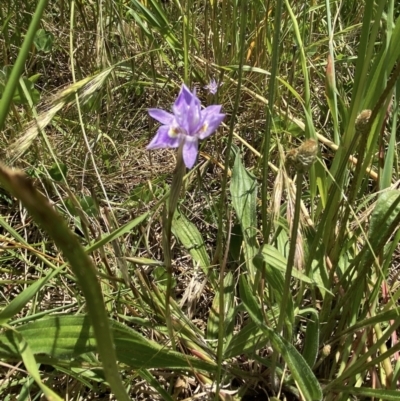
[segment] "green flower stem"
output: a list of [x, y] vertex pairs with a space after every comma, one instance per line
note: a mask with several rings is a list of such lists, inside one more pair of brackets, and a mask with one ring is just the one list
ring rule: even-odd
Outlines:
[[18, 56], [4, 90], [3, 96], [0, 100], [0, 130], [3, 129], [6, 118], [12, 102], [13, 97], [21, 75], [24, 71], [25, 63], [27, 59], [34, 40], [35, 35], [40, 23], [43, 13], [49, 0], [39, 0], [38, 4], [27, 32]]
[[164, 263], [167, 275], [167, 282], [165, 298], [165, 316], [168, 333], [171, 343], [172, 350], [176, 348], [174, 334], [170, 303], [172, 292], [172, 287], [173, 279], [171, 251], [172, 225], [172, 220], [178, 204], [179, 198], [186, 169], [183, 159], [183, 141], [178, 149], [177, 162], [171, 185], [171, 190], [168, 205], [166, 204], [163, 214], [163, 221], [162, 242], [164, 257]]

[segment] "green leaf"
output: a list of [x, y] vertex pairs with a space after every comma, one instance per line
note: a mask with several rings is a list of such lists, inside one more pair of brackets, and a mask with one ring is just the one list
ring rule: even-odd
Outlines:
[[311, 368], [313, 367], [317, 357], [319, 348], [319, 336], [320, 332], [319, 321], [319, 317], [318, 312], [312, 308], [308, 308], [303, 310], [299, 311], [299, 315], [310, 315], [307, 319], [306, 334], [305, 332], [304, 346], [302, 354], [305, 360]]
[[85, 297], [87, 309], [91, 317], [98, 344], [97, 351], [101, 357], [106, 378], [113, 390], [121, 400], [129, 400], [117, 368], [117, 361], [114, 348], [114, 344], [104, 303], [103, 295], [96, 274], [96, 269], [91, 258], [86, 253], [76, 237], [71, 231], [65, 221], [55, 210], [44, 196], [37, 191], [30, 180], [21, 172], [8, 169], [0, 165], [0, 181], [5, 188], [21, 201], [35, 221], [50, 235], [58, 248], [62, 251], [65, 258], [67, 259]]
[[[261, 248], [261, 253], [256, 256], [256, 258], [262, 257], [265, 262], [273, 268], [283, 273], [286, 272], [287, 260], [274, 246], [267, 244]], [[317, 282], [311, 279], [307, 276], [298, 270], [293, 269], [292, 274], [293, 278], [297, 279], [307, 284], [313, 284], [317, 286], [325, 291], [331, 292], [326, 289], [323, 285], [322, 280]]]
[[[19, 82], [18, 89], [13, 97], [13, 101], [17, 104], [29, 104], [29, 100], [31, 100], [32, 104], [35, 105], [39, 103], [40, 97], [40, 93], [35, 87], [34, 83], [24, 76]], [[23, 92], [25, 88], [26, 93]]]
[[63, 163], [53, 163], [49, 170], [48, 170], [50, 177], [54, 180], [59, 182], [63, 181], [66, 177], [68, 169], [66, 165]]
[[172, 231], [175, 236], [189, 252], [196, 264], [198, 264], [205, 274], [209, 276], [213, 283], [216, 279], [216, 273], [209, 271], [211, 262], [208, 256], [203, 238], [196, 226], [192, 223], [182, 214], [176, 209], [172, 223]]
[[30, 347], [24, 338], [21, 334], [17, 332], [13, 332], [13, 337], [15, 341], [15, 344], [22, 359], [24, 363], [26, 369], [37, 384], [43, 392], [43, 393], [49, 401], [62, 401], [62, 398], [60, 397], [42, 382], [38, 368], [38, 366], [33, 353]]
[[160, 33], [163, 38], [169, 45], [173, 51], [181, 51], [181, 44], [175, 35], [171, 25], [168, 21], [164, 12], [157, 2], [150, 0], [152, 7], [152, 11], [138, 0], [131, 0], [130, 5], [135, 8], [128, 8], [128, 12], [132, 15], [143, 30], [149, 37], [154, 38], [154, 31]]
[[337, 385], [335, 388], [335, 392], [341, 392], [346, 394], [355, 396], [355, 399], [359, 400], [360, 399], [377, 399], [388, 401], [399, 401], [399, 390], [375, 389], [362, 387], [346, 386]]
[[232, 203], [240, 223], [244, 240], [244, 250], [246, 265], [250, 275], [249, 279], [253, 283], [256, 271], [256, 270], [253, 264], [253, 259], [257, 252], [258, 247], [256, 238], [257, 232], [257, 216], [256, 212], [257, 200], [257, 187], [256, 178], [246, 170], [241, 162], [240, 154], [239, 151], [236, 155], [232, 175], [230, 190], [232, 199]]
[[[38, 361], [42, 355], [53, 358], [56, 365], [58, 359], [71, 360], [83, 354], [96, 351], [96, 342], [93, 330], [88, 316], [50, 316], [18, 327], [18, 333], [23, 336]], [[109, 320], [114, 340], [114, 347], [119, 361], [135, 369], [149, 369], [153, 368], [184, 369], [190, 370], [197, 369], [215, 373], [216, 368], [214, 364], [194, 358], [171, 350], [153, 341], [147, 339], [137, 332], [119, 323]], [[20, 354], [15, 335], [11, 329], [0, 334], [0, 356], [6, 358], [20, 359]]]
[[257, 300], [253, 294], [253, 292], [244, 276], [245, 275], [241, 275], [239, 279], [240, 298], [251, 316], [254, 322], [261, 326], [263, 323], [263, 317], [262, 312], [257, 301]]
[[378, 254], [383, 251], [386, 244], [390, 237], [395, 233], [400, 222], [400, 190], [390, 190], [381, 194], [378, 199], [372, 212], [368, 234], [368, 241], [366, 245], [363, 249], [362, 259], [358, 266], [359, 272], [369, 268]]
[[[270, 342], [269, 337], [264, 334], [264, 333], [254, 321], [250, 321], [233, 337], [227, 346], [224, 352], [224, 359], [233, 358], [239, 355], [245, 354], [251, 356], [259, 349], [265, 346]], [[279, 314], [279, 311], [275, 309], [275, 314]]]
[[263, 326], [264, 333], [269, 333], [272, 348], [281, 355], [288, 366], [296, 383], [304, 398], [306, 400], [310, 401], [322, 399], [322, 391], [319, 383], [311, 369], [307, 363], [294, 346], [271, 329], [265, 326]]
[[20, 312], [26, 305], [40, 290], [49, 280], [53, 278], [61, 272], [66, 266], [66, 264], [53, 271], [46, 276], [36, 281], [31, 285], [24, 290], [13, 299], [0, 313], [0, 324], [3, 324]]
[[91, 217], [94, 217], [98, 215], [98, 209], [96, 204], [94, 200], [91, 196], [83, 196], [80, 201], [80, 204], [82, 208], [87, 215]]
[[262, 312], [244, 276], [241, 276], [239, 280], [241, 298], [246, 309], [252, 319], [261, 329], [269, 340], [274, 351], [279, 353], [287, 364], [297, 385], [305, 400], [310, 401], [322, 399], [322, 391], [318, 381], [307, 363], [292, 344], [282, 337], [272, 329], [266, 326], [263, 321]]
[[[224, 279], [224, 312], [225, 320], [224, 318], [225, 329], [229, 324], [233, 318], [234, 306], [234, 287], [233, 276], [231, 272], [228, 272]], [[219, 321], [219, 289], [215, 293], [212, 305], [207, 322], [207, 339], [218, 339]], [[225, 340], [229, 341], [231, 333], [226, 333]]]
[[50, 32], [43, 29], [39, 29], [36, 33], [34, 39], [34, 44], [37, 50], [42, 52], [47, 53], [51, 52], [54, 40], [54, 35]]
[[[153, 274], [155, 278], [157, 285], [162, 288], [166, 289], [167, 285], [168, 277], [168, 275], [165, 268], [160, 266], [159, 266], [154, 269]], [[176, 279], [172, 277], [172, 281], [171, 288], [175, 288], [176, 286]]]
[[162, 398], [163, 400], [168, 401], [174, 401], [174, 399], [160, 384], [154, 377], [149, 370], [141, 369], [138, 372], [139, 375], [150, 384], [150, 386], [154, 388]]
[[[282, 301], [282, 297], [284, 290], [284, 277], [281, 271], [277, 271], [271, 267], [271, 265], [267, 262], [264, 267], [263, 258], [263, 253], [257, 255], [254, 259], [254, 264], [260, 271], [264, 268], [266, 281], [269, 285], [274, 295], [274, 297], [277, 301], [280, 305]], [[287, 303], [286, 311], [285, 316], [285, 321], [286, 327], [290, 337], [293, 331], [294, 315], [293, 301], [291, 297], [289, 297]], [[278, 251], [271, 246], [270, 248], [274, 250], [275, 255], [280, 259], [280, 255]], [[286, 270], [286, 264], [285, 267]]]
[[[98, 214], [98, 209], [96, 204], [94, 200], [91, 196], [84, 196], [80, 197], [76, 197], [78, 200], [81, 208], [88, 216], [93, 217], [97, 216]], [[78, 217], [80, 217], [80, 215], [71, 199], [67, 198], [64, 202], [67, 208], [71, 215]]]

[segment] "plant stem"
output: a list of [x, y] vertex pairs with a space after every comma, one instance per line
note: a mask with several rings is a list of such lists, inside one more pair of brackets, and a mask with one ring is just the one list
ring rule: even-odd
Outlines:
[[183, 160], [183, 141], [178, 149], [177, 162], [172, 181], [168, 207], [167, 206], [167, 202], [164, 209], [163, 218], [162, 245], [163, 246], [164, 260], [167, 276], [167, 282], [165, 298], [165, 318], [172, 349], [176, 349], [170, 305], [170, 300], [172, 293], [173, 274], [171, 253], [172, 223], [173, 217], [177, 207], [184, 177], [186, 170]]
[[273, 41], [273, 47], [271, 64], [271, 74], [269, 82], [268, 95], [268, 102], [265, 108], [266, 115], [264, 140], [262, 154], [262, 192], [261, 196], [262, 204], [262, 219], [264, 243], [268, 243], [268, 238], [270, 230], [270, 226], [268, 223], [268, 216], [267, 212], [268, 208], [267, 202], [268, 202], [267, 196], [268, 180], [268, 163], [271, 135], [272, 113], [274, 105], [275, 93], [275, 84], [278, 71], [279, 51], [279, 46], [281, 30], [281, 25], [283, 0], [277, 0], [275, 10], [274, 34]]
[[[247, 1], [241, 2], [240, 16], [240, 49], [239, 60], [238, 81], [234, 106], [230, 122], [229, 133], [227, 144], [227, 154], [225, 158], [225, 165], [221, 187], [221, 193], [219, 206], [220, 212], [218, 218], [218, 230], [216, 252], [214, 259], [220, 263], [219, 296], [219, 327], [217, 351], [217, 364], [216, 385], [215, 400], [218, 401], [222, 373], [223, 351], [225, 335], [224, 308], [224, 268], [221, 266], [225, 263], [223, 260], [223, 250], [222, 241], [224, 236], [223, 223], [223, 211], [226, 207], [225, 203], [226, 197], [231, 145], [233, 141], [234, 128], [236, 123], [235, 118], [238, 111], [241, 94], [241, 89], [245, 47], [245, 40], [247, 16]], [[228, 227], [227, 232], [230, 232], [230, 221], [227, 221]]]
[[[296, 183], [296, 194], [294, 215], [290, 241], [290, 246], [286, 269], [284, 286], [280, 308], [280, 312], [276, 329], [278, 333], [282, 332], [287, 307], [289, 298], [291, 296], [290, 289], [290, 285], [292, 274], [295, 257], [297, 238], [300, 218], [301, 202], [301, 196], [303, 176], [305, 174], [300, 169], [297, 174]], [[275, 382], [275, 375], [276, 363], [278, 355], [275, 351], [272, 358], [271, 375], [272, 384]]]

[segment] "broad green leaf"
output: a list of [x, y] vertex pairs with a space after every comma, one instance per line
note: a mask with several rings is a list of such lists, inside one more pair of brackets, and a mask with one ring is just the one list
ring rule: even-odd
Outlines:
[[322, 400], [322, 390], [319, 383], [311, 369], [307, 363], [294, 346], [285, 339], [269, 328], [263, 325], [263, 330], [265, 334], [269, 333], [272, 348], [281, 355], [288, 366], [297, 385], [305, 400], [313, 401], [314, 400]]
[[35, 105], [39, 103], [40, 97], [40, 93], [35, 87], [34, 83], [25, 77], [20, 77], [18, 89], [13, 99], [16, 104], [22, 104]]
[[[286, 271], [287, 260], [274, 246], [267, 244], [261, 248], [261, 252], [260, 254], [264, 261], [273, 268], [283, 273]], [[307, 284], [314, 285], [318, 286], [319, 288], [329, 292], [323, 285], [321, 280], [317, 282], [311, 279], [297, 269], [293, 269], [292, 274], [293, 278], [297, 279]]]
[[26, 369], [37, 384], [43, 392], [43, 393], [49, 401], [62, 401], [62, 398], [60, 397], [42, 382], [38, 368], [38, 366], [33, 353], [29, 345], [21, 334], [17, 332], [13, 332], [13, 336], [20, 355], [24, 363]]
[[[35, 88], [34, 81], [26, 77], [20, 77], [18, 86], [17, 84], [17, 89], [14, 94], [12, 100], [15, 104], [20, 105], [24, 104], [29, 104], [27, 97], [28, 96], [31, 98], [32, 104], [37, 104], [40, 99], [40, 92]], [[2, 70], [0, 70], [0, 98], [2, 97], [7, 83], [11, 74], [12, 66], [4, 66]], [[26, 96], [24, 93], [25, 90]]]
[[[167, 287], [168, 275], [165, 268], [160, 266], [158, 266], [154, 269], [153, 274], [156, 282], [158, 286], [164, 289]], [[176, 286], [176, 280], [173, 276], [172, 279], [171, 288], [175, 288]]]
[[66, 178], [68, 169], [66, 165], [63, 163], [53, 163], [49, 170], [49, 174], [52, 179], [56, 181], [63, 181], [64, 178]]
[[[98, 208], [94, 200], [91, 196], [84, 196], [80, 197], [77, 197], [77, 199], [81, 208], [88, 216], [93, 217], [98, 215]], [[71, 215], [78, 217], [80, 216], [79, 212], [77, 211], [75, 206], [73, 202], [68, 198], [69, 199], [65, 199], [65, 204], [67, 208]]]
[[266, 336], [256, 323], [250, 321], [241, 329], [239, 333], [235, 335], [229, 343], [224, 353], [224, 358], [226, 359], [235, 357], [242, 354], [249, 355], [251, 356], [253, 353], [262, 347], [267, 345], [270, 341], [268, 336]]
[[385, 192], [379, 196], [374, 209], [371, 215], [371, 219], [368, 234], [369, 241], [373, 249], [376, 249], [377, 244], [381, 242], [381, 238], [391, 234], [390, 229], [393, 224], [397, 220], [400, 213], [400, 190], [391, 190]]
[[253, 294], [253, 292], [248, 283], [244, 275], [242, 274], [239, 279], [240, 298], [242, 301], [253, 320], [253, 321], [259, 325], [263, 325], [263, 315], [256, 298]]
[[244, 241], [244, 252], [246, 264], [249, 275], [250, 282], [254, 281], [256, 270], [253, 264], [253, 259], [257, 252], [258, 247], [256, 238], [257, 232], [257, 216], [256, 212], [257, 202], [257, 185], [256, 178], [245, 169], [241, 161], [240, 154], [241, 153], [237, 152], [232, 173], [232, 177], [230, 189], [232, 200], [232, 204], [234, 208], [241, 227]]
[[[175, 236], [189, 252], [196, 264], [198, 264], [206, 275], [210, 275], [210, 260], [208, 256], [203, 238], [196, 226], [192, 223], [181, 213], [177, 210], [174, 215], [172, 223], [172, 231]], [[211, 277], [215, 280], [217, 275], [213, 272], [211, 272]]]
[[34, 43], [37, 50], [42, 52], [47, 53], [51, 52], [54, 40], [54, 35], [50, 32], [43, 29], [39, 29], [35, 34]]
[[80, 200], [80, 204], [82, 208], [87, 215], [91, 217], [94, 217], [98, 215], [98, 208], [94, 200], [91, 196], [83, 196]]
[[[95, 352], [97, 348], [93, 330], [88, 316], [51, 316], [19, 326], [17, 330], [24, 338], [39, 362], [41, 354], [54, 359], [54, 364], [57, 364], [57, 359], [70, 360], [88, 352]], [[153, 341], [147, 339], [137, 332], [119, 323], [109, 320], [110, 325], [114, 339], [114, 346], [118, 361], [136, 369], [166, 368], [171, 369], [197, 369], [209, 372], [214, 372], [216, 368], [214, 364], [200, 360], [190, 356], [173, 351]], [[11, 329], [0, 334], [0, 357], [20, 359], [20, 354], [17, 344], [15, 334]]]
[[390, 309], [379, 313], [369, 318], [362, 320], [360, 320], [345, 330], [341, 334], [342, 336], [351, 334], [362, 329], [366, 327], [372, 327], [377, 324], [390, 322], [388, 321], [396, 319], [400, 316], [400, 308], [396, 308], [394, 309]]

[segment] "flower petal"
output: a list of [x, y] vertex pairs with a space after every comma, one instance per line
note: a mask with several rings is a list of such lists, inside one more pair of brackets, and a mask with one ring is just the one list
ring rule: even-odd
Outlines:
[[198, 139], [194, 139], [190, 138], [193, 140], [185, 140], [185, 144], [184, 142], [182, 153], [183, 151], [183, 159], [185, 164], [188, 169], [192, 168], [196, 161], [198, 150]]
[[164, 125], [168, 125], [172, 124], [174, 120], [174, 116], [170, 113], [169, 113], [164, 110], [156, 108], [151, 108], [153, 109], [148, 109], [148, 112], [150, 116], [158, 121]]
[[222, 84], [218, 84], [216, 80], [213, 78], [212, 78], [209, 83], [209, 84], [204, 87], [206, 89], [212, 94], [215, 95], [217, 93], [218, 89]]
[[183, 84], [180, 92], [173, 106], [173, 111], [177, 124], [185, 131], [187, 135], [193, 135], [200, 121], [201, 104], [194, 91], [193, 93], [189, 90], [187, 86]]
[[201, 122], [201, 104], [199, 99], [195, 96], [194, 95], [187, 110], [187, 112], [185, 118], [187, 121], [188, 126], [187, 133], [190, 137], [191, 136], [195, 135], [198, 129], [198, 127]]
[[198, 132], [197, 135], [199, 139], [203, 139], [207, 137], [213, 133], [218, 127], [221, 123], [225, 117], [225, 114], [221, 113], [220, 112], [222, 106], [218, 105], [209, 106], [201, 112], [201, 119], [203, 123]]
[[173, 105], [172, 109], [175, 119], [177, 123], [183, 130], [187, 132], [189, 127], [187, 120], [185, 117], [191, 101], [192, 97], [191, 93], [185, 85], [183, 85], [177, 98]]
[[162, 125], [158, 130], [156, 135], [155, 136], [146, 148], [147, 149], [171, 148], [175, 148], [179, 147], [180, 140], [180, 136], [172, 137], [168, 134], [170, 127], [166, 125]]

